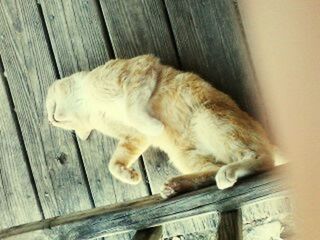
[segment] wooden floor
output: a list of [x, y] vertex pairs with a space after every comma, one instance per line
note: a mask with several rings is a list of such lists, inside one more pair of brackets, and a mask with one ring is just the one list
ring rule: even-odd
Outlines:
[[[44, 100], [48, 86], [55, 80], [79, 71], [92, 69], [113, 58], [126, 58], [146, 53], [152, 53], [161, 58], [162, 62], [184, 70], [196, 72], [220, 89], [232, 96], [242, 108], [248, 111], [266, 125], [266, 118], [263, 105], [251, 67], [234, 0], [228, 0], [97, 0], [1, 0], [0, 5], [0, 140], [0, 230], [20, 224], [114, 203], [121, 202], [159, 192], [162, 183], [171, 176], [179, 174], [168, 164], [166, 154], [152, 148], [142, 155], [139, 163], [135, 167], [141, 171], [145, 181], [136, 186], [129, 186], [112, 178], [107, 168], [108, 162], [116, 144], [115, 140], [94, 132], [89, 141], [82, 142], [70, 133], [49, 126], [44, 111]], [[214, 239], [219, 221], [219, 215], [215, 213], [201, 218], [187, 220], [166, 226], [166, 235], [171, 236], [197, 232], [206, 239]], [[123, 234], [105, 239], [130, 239], [129, 234]], [[259, 114], [252, 109], [260, 109]]]

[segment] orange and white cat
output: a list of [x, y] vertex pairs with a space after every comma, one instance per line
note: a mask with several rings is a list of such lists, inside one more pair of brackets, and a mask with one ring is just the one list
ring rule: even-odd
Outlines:
[[162, 195], [167, 197], [176, 193], [190, 190], [216, 182], [218, 188], [223, 189], [233, 186], [240, 177], [260, 171], [268, 170], [274, 166], [274, 149], [261, 126], [248, 115], [240, 109], [230, 97], [214, 88], [198, 76], [192, 73], [179, 71], [169, 66], [162, 65], [157, 57], [150, 55], [144, 55], [129, 59], [115, 59], [89, 72], [80, 72], [53, 83], [48, 92], [46, 104], [49, 122], [54, 126], [69, 130], [75, 130], [76, 134], [83, 140], [87, 139], [91, 131], [95, 130], [120, 140], [109, 164], [109, 170], [117, 179], [130, 184], [137, 184], [141, 179], [140, 174], [131, 166], [146, 149], [151, 145], [158, 147], [167, 153], [174, 166], [184, 175], [171, 179], [164, 184]]

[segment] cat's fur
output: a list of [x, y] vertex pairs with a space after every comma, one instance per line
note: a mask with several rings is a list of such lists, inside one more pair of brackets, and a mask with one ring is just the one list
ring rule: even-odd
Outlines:
[[258, 171], [266, 170], [274, 166], [274, 150], [261, 126], [248, 115], [240, 109], [230, 97], [214, 88], [198, 76], [192, 73], [179, 71], [171, 67], [160, 64], [159, 59], [151, 55], [144, 55], [129, 59], [122, 59], [110, 60], [106, 64], [88, 72], [80, 72], [53, 83], [48, 92], [46, 104], [49, 120], [54, 126], [69, 130], [75, 130], [76, 134], [83, 140], [87, 139], [92, 130], [97, 130], [102, 133], [120, 140], [109, 164], [110, 172], [121, 181], [131, 184], [137, 184], [141, 179], [140, 174], [131, 167], [141, 154], [151, 145], [158, 147], [166, 152], [174, 165], [183, 175], [169, 180], [164, 186], [162, 193], [165, 197], [179, 192], [193, 189], [215, 181], [221, 190], [233, 186], [238, 178]]

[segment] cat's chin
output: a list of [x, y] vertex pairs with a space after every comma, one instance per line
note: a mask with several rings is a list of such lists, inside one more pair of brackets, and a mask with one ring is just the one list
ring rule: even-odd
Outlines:
[[82, 140], [84, 141], [88, 139], [91, 133], [91, 129], [90, 131], [76, 131], [78, 130], [75, 131], [77, 136]]

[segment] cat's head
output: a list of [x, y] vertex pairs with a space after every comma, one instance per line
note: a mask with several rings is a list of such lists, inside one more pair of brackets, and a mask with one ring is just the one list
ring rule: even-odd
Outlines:
[[89, 116], [85, 108], [85, 101], [82, 95], [81, 86], [82, 80], [86, 73], [82, 72], [70, 76], [66, 78], [56, 81], [49, 87], [46, 100], [46, 108], [49, 122], [54, 126], [68, 130], [74, 130], [81, 140], [86, 140], [89, 136], [92, 129], [89, 123]]

